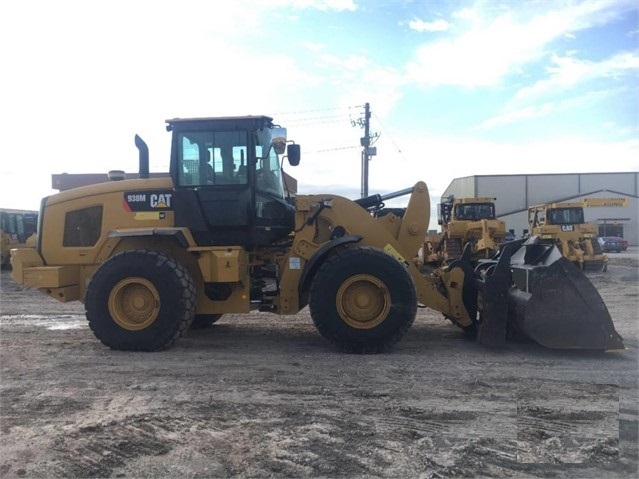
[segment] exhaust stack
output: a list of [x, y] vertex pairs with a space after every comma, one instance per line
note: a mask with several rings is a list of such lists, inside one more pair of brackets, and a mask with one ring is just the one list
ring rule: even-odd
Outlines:
[[136, 134], [135, 137], [135, 144], [139, 151], [139, 178], [145, 179], [149, 178], [149, 152], [147, 144], [142, 140], [140, 136]]

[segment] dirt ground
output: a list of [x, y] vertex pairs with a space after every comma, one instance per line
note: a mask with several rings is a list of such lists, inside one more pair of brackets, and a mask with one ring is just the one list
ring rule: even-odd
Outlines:
[[102, 346], [89, 331], [80, 303], [62, 304], [35, 291], [22, 290], [2, 271], [0, 330], [0, 477], [50, 478], [54, 477], [183, 478], [228, 477], [256, 478], [325, 477], [400, 478], [486, 477], [638, 478], [638, 415], [639, 259], [636, 247], [620, 255], [611, 254], [608, 273], [587, 273], [607, 304], [618, 332], [624, 337], [627, 350], [603, 353], [549, 350], [532, 343], [511, 343], [499, 350], [489, 350], [465, 338], [462, 332], [433, 311], [420, 309], [414, 326], [390, 353], [375, 355], [350, 355], [336, 352], [316, 331], [306, 310], [294, 317], [279, 317], [261, 313], [225, 316], [210, 329], [192, 331], [169, 350], [157, 353], [114, 352]]

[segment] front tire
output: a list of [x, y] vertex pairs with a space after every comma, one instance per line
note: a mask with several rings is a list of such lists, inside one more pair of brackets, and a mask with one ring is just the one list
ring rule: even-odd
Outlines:
[[417, 303], [415, 288], [410, 274], [398, 260], [381, 250], [369, 247], [354, 247], [338, 251], [324, 262], [317, 272], [311, 285], [309, 307], [313, 321], [320, 334], [342, 351], [356, 353], [377, 353], [385, 351], [402, 338], [412, 324], [416, 315]]
[[85, 304], [86, 315], [90, 328], [102, 343], [115, 350], [139, 351], [155, 351], [167, 348], [187, 331], [193, 320], [196, 302], [196, 294], [193, 280], [187, 269], [173, 259], [160, 252], [147, 250], [131, 250], [116, 255], [108, 260], [96, 271], [88, 285]]

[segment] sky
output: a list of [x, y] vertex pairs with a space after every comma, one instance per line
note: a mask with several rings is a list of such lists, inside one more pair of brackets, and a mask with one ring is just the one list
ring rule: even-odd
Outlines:
[[[134, 137], [137, 133], [149, 144], [151, 172], [168, 171], [170, 135], [165, 129], [166, 118], [267, 115], [288, 129], [288, 138], [301, 145], [302, 162], [295, 168], [283, 164], [286, 172], [298, 180], [298, 193], [335, 193], [353, 199], [361, 197], [364, 104], [371, 106], [370, 127], [377, 153], [368, 164], [368, 194], [385, 194], [410, 187], [420, 180], [427, 182], [433, 206], [455, 178], [477, 175], [639, 171], [639, 4], [636, 0], [548, 1], [253, 0], [217, 1], [111, 0], [75, 1], [24, 0], [4, 3], [0, 17], [0, 109], [0, 175], [0, 208], [38, 209], [41, 198], [56, 192], [50, 188], [52, 173], [100, 173], [119, 168], [133, 174], [139, 169]], [[389, 206], [400, 206], [407, 198], [389, 201]]]

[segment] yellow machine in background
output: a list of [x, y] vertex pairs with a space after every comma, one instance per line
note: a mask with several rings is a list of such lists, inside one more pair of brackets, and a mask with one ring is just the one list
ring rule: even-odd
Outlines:
[[29, 246], [34, 246], [35, 239], [34, 235], [37, 229], [37, 224], [38, 212], [29, 210], [12, 209], [2, 208], [0, 211], [0, 263], [3, 268], [9, 266], [10, 262], [10, 250], [14, 248], [19, 248]]
[[528, 214], [531, 236], [537, 236], [542, 243], [555, 244], [566, 258], [582, 269], [600, 270], [607, 271], [608, 258], [602, 251], [597, 238], [597, 225], [585, 222], [583, 204], [578, 202], [560, 202], [533, 206], [529, 207]]
[[471, 261], [489, 258], [497, 252], [506, 235], [506, 227], [504, 221], [496, 219], [495, 212], [494, 198], [487, 197], [471, 198], [456, 198], [452, 195], [438, 205], [438, 222], [441, 227], [441, 233], [427, 235], [423, 250], [423, 259], [425, 264], [438, 265], [459, 259], [466, 246], [470, 244], [471, 252]]
[[[414, 321], [418, 305], [432, 308], [464, 330], [476, 333], [479, 343], [497, 347], [513, 336], [523, 335], [551, 348], [623, 349], [623, 343], [598, 292], [583, 273], [562, 257], [555, 246], [535, 243], [505, 247], [474, 270], [467, 251], [455, 262], [424, 275], [413, 260], [422, 246], [429, 222], [430, 200], [426, 184], [420, 181], [402, 191], [352, 200], [330, 193], [290, 197], [282, 181], [283, 158], [293, 167], [300, 162], [300, 147], [287, 139], [286, 131], [267, 116], [167, 119], [167, 130], [172, 132], [170, 178], [150, 178], [147, 144], [135, 136], [140, 155], [139, 179], [122, 180], [76, 188], [43, 199], [36, 247], [11, 250], [14, 281], [37, 289], [60, 301], [83, 301], [90, 328], [103, 344], [117, 350], [155, 351], [168, 347], [191, 327], [211, 325], [225, 313], [247, 313], [254, 309], [279, 315], [294, 315], [307, 306], [319, 333], [341, 351], [360, 353], [383, 352], [402, 338]], [[397, 214], [384, 209], [384, 200], [408, 195], [407, 205]]]

